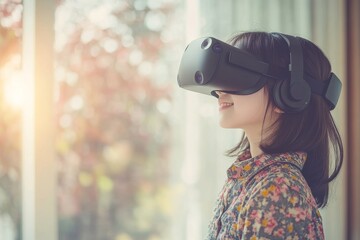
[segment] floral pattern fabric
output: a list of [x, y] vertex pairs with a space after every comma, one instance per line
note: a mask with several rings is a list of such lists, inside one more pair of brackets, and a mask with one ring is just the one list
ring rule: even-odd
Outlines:
[[223, 188], [217, 201], [217, 205], [214, 211], [214, 216], [209, 226], [208, 240], [250, 239], [248, 240], [263, 239], [324, 239], [324, 236], [321, 217], [317, 207], [316, 202], [306, 181], [302, 175], [301, 171], [306, 159], [306, 153], [302, 152], [277, 154], [276, 155], [264, 154], [251, 158], [250, 151], [246, 150], [233, 164], [227, 171], [227, 180]]

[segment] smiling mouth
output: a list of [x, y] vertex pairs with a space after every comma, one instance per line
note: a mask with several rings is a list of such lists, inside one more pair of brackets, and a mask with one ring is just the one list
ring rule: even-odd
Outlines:
[[235, 104], [227, 102], [222, 102], [224, 103], [220, 103], [219, 106], [219, 110], [222, 110], [233, 106]]

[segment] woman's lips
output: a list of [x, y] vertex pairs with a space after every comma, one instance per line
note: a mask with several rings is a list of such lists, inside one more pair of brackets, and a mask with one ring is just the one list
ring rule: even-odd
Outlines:
[[220, 111], [231, 107], [235, 104], [228, 102], [220, 102], [219, 105], [219, 109]]

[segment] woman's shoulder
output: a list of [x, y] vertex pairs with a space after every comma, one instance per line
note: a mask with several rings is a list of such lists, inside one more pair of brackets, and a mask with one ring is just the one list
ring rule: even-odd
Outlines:
[[261, 198], [265, 198], [269, 197], [271, 199], [280, 201], [280, 200], [284, 201], [285, 200], [290, 202], [299, 201], [304, 201], [304, 204], [309, 205], [316, 208], [316, 203], [312, 195], [311, 190], [301, 172], [298, 168], [291, 164], [283, 163], [274, 163], [267, 168], [263, 170], [258, 172], [252, 179], [248, 181], [245, 187], [250, 196]]
[[254, 234], [270, 238], [283, 239], [286, 237], [293, 239], [323, 239], [322, 219], [319, 211], [304, 178], [301, 176], [301, 172], [294, 167], [285, 164], [280, 166], [272, 166], [258, 173], [247, 185], [245, 189], [247, 196], [240, 205], [241, 210], [238, 216], [239, 225], [244, 227], [241, 233], [244, 238], [251, 238]]

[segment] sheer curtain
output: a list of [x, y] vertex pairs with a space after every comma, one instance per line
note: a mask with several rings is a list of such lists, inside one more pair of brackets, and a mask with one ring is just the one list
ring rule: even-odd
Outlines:
[[[175, 107], [182, 117], [176, 122], [180, 127], [176, 136], [177, 147], [175, 159], [180, 164], [174, 174], [181, 182], [182, 195], [178, 199], [181, 218], [177, 222], [174, 232], [174, 239], [199, 239], [205, 237], [208, 223], [210, 219], [216, 198], [225, 180], [226, 169], [234, 160], [224, 156], [225, 151], [238, 143], [242, 132], [238, 130], [227, 130], [219, 127], [217, 113], [217, 99], [210, 97], [188, 92], [178, 89]], [[334, 0], [328, 1], [324, 0], [318, 1], [307, 0], [301, 1], [276, 0], [272, 1], [256, 0], [228, 0], [224, 1], [210, 0], [202, 0], [192, 1], [188, 0], [186, 4], [187, 18], [187, 43], [196, 37], [205, 36], [214, 36], [226, 40], [233, 35], [242, 31], [260, 31], [281, 32], [301, 36], [315, 42], [332, 61], [333, 69], [344, 82], [344, 24], [343, 3]], [[326, 239], [345, 239], [345, 192], [344, 167], [340, 177], [332, 184], [329, 205], [321, 211], [323, 217]], [[344, 98], [345, 94], [344, 90], [338, 106], [333, 114], [344, 140], [345, 107]]]

